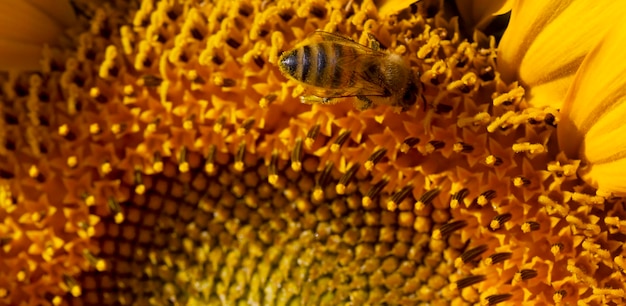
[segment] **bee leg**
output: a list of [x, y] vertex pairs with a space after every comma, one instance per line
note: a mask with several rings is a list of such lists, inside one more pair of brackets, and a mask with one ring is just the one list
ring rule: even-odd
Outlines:
[[367, 96], [362, 95], [358, 95], [356, 96], [357, 100], [355, 106], [357, 109], [362, 111], [367, 109], [372, 108], [373, 104], [372, 100], [367, 97]]
[[330, 98], [314, 96], [315, 95], [308, 95], [306, 96], [302, 96], [300, 97], [301, 103], [306, 104], [327, 104], [331, 103], [332, 99]]
[[368, 41], [369, 47], [370, 48], [376, 51], [378, 51], [381, 49], [381, 45], [377, 38], [372, 34], [371, 33], [367, 33], [368, 37]]

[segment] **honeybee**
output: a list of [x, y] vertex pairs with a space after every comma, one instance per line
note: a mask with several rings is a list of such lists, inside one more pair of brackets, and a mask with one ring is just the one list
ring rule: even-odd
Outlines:
[[401, 107], [403, 111], [416, 103], [417, 97], [421, 95], [421, 88], [418, 84], [418, 75], [412, 71], [409, 65], [400, 55], [388, 52], [380, 48], [380, 44], [373, 35], [369, 34], [369, 47], [337, 34], [321, 31], [315, 31], [312, 36], [293, 49], [285, 52], [279, 58], [278, 65], [281, 72], [288, 78], [307, 85], [306, 89], [307, 95], [301, 96], [301, 102], [309, 104], [314, 103], [328, 104], [335, 103], [339, 98], [356, 97], [355, 107], [360, 110], [368, 109], [374, 106], [383, 104]]

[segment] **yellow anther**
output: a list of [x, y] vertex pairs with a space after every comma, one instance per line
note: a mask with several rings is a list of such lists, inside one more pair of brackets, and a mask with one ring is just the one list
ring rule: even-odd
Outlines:
[[94, 123], [89, 125], [89, 132], [92, 134], [99, 134], [101, 131], [100, 126], [96, 123]]
[[68, 167], [73, 168], [78, 164], [78, 158], [75, 156], [72, 156], [68, 157], [66, 162]]
[[32, 166], [29, 169], [29, 175], [31, 178], [35, 178], [39, 176], [40, 173], [38, 167], [34, 165], [30, 165]]
[[66, 124], [62, 124], [64, 125], [59, 126], [58, 130], [58, 134], [61, 136], [67, 136], [70, 130], [68, 125]]
[[100, 168], [101, 172], [105, 175], [110, 173], [113, 170], [111, 164], [108, 162], [106, 162], [102, 164]]

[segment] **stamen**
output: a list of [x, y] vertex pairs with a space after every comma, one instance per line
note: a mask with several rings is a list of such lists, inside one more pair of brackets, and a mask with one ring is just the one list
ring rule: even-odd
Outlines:
[[395, 211], [395, 210], [398, 206], [409, 194], [413, 189], [413, 186], [409, 185], [404, 187], [399, 191], [393, 194], [391, 198], [387, 203], [387, 209], [390, 211]]
[[341, 131], [334, 143], [332, 145], [331, 144], [330, 151], [334, 153], [338, 152], [342, 145], [348, 140], [351, 133], [351, 131], [350, 130]]
[[502, 214], [495, 217], [493, 219], [490, 224], [490, 229], [494, 231], [500, 229], [504, 223], [512, 219], [512, 215], [509, 213], [505, 213], [507, 214]]
[[527, 186], [531, 184], [531, 182], [529, 179], [522, 176], [518, 176], [514, 178], [513, 179], [513, 185], [517, 187]]
[[459, 206], [463, 201], [465, 197], [469, 194], [469, 190], [467, 188], [463, 188], [452, 196], [450, 203], [450, 208], [454, 208], [453, 209]]
[[305, 144], [306, 148], [311, 148], [318, 135], [320, 131], [321, 126], [320, 124], [316, 124], [312, 127], [311, 127], [307, 133], [306, 139], [305, 140]]
[[267, 108], [271, 103], [275, 101], [278, 97], [276, 94], [266, 94], [259, 102], [259, 104], [261, 108]]
[[419, 211], [420, 211], [426, 207], [427, 205], [431, 204], [434, 199], [438, 196], [441, 189], [437, 188], [435, 188], [424, 193], [420, 198], [414, 205], [414, 210]]
[[183, 146], [180, 151], [178, 161], [179, 165], [178, 168], [181, 173], [185, 173], [188, 172], [190, 167], [188, 162], [187, 159], [187, 151], [186, 147]]
[[556, 291], [553, 295], [553, 299], [555, 303], [561, 303], [563, 300], [567, 295], [567, 291], [561, 289], [561, 290]]
[[432, 236], [433, 239], [441, 240], [446, 238], [448, 237], [454, 232], [463, 228], [468, 225], [467, 221], [463, 220], [458, 220], [456, 221], [451, 221], [443, 225], [438, 229], [434, 230]]
[[124, 218], [124, 215], [122, 214], [122, 210], [118, 202], [113, 198], [109, 198], [107, 202], [110, 210], [114, 217], [115, 223], [119, 224], [123, 222]]
[[496, 167], [502, 164], [503, 162], [502, 158], [494, 156], [495, 155], [490, 155], [485, 158], [485, 164], [491, 166], [496, 166]]
[[611, 234], [622, 233], [622, 234], [626, 233], [626, 220], [620, 220], [620, 218], [616, 216], [612, 216], [614, 217], [606, 217], [605, 216], [604, 221], [607, 225]]
[[496, 106], [503, 105], [508, 106], [516, 104], [518, 104], [524, 96], [525, 92], [524, 88], [521, 86], [519, 86], [514, 88], [510, 91], [506, 93], [501, 94], [497, 97], [493, 99], [493, 105]]
[[163, 171], [163, 163], [161, 159], [161, 155], [158, 151], [154, 153], [153, 158], [153, 165], [152, 165], [154, 172], [159, 173]]
[[491, 117], [489, 113], [483, 112], [477, 114], [472, 117], [463, 117], [459, 118], [457, 122], [457, 126], [461, 128], [475, 126], [483, 126], [487, 124], [491, 121]]
[[302, 167], [302, 158], [303, 154], [302, 149], [302, 141], [299, 137], [296, 141], [294, 148], [291, 155], [291, 167], [294, 171], [298, 172], [301, 171]]
[[354, 177], [357, 171], [360, 166], [358, 163], [355, 163], [343, 174], [339, 180], [338, 184], [336, 186], [336, 190], [337, 194], [342, 195], [345, 193], [346, 187], [352, 180]]
[[209, 147], [208, 153], [206, 157], [206, 163], [205, 161], [204, 171], [210, 176], [212, 176], [216, 174], [215, 159], [217, 150], [217, 146], [215, 144], [211, 144]]
[[550, 250], [553, 255], [556, 256], [561, 253], [564, 247], [564, 245], [563, 244], [559, 242], [560, 243], [556, 243], [551, 246]]
[[233, 87], [237, 84], [235, 80], [230, 78], [225, 78], [219, 75], [215, 75], [212, 80], [214, 85], [220, 87], [226, 88]]
[[477, 199], [476, 201], [479, 205], [484, 206], [488, 204], [490, 200], [494, 199], [496, 196], [496, 191], [492, 190], [488, 190], [488, 191], [483, 192]]
[[501, 294], [497, 295], [493, 295], [488, 297], [486, 297], [486, 302], [487, 300], [489, 306], [498, 304], [504, 302], [508, 300], [512, 297], [512, 294]]
[[563, 166], [558, 162], [554, 162], [548, 163], [548, 168], [547, 166], [548, 171], [553, 172], [555, 176], [559, 177], [566, 176], [568, 177], [576, 175], [577, 170], [579, 165], [579, 161], [574, 164], [568, 165], [563, 165]]
[[97, 271], [105, 271], [107, 267], [106, 263], [103, 259], [95, 257], [89, 250], [85, 249], [83, 252], [83, 254], [90, 264], [94, 267], [95, 267]]
[[526, 221], [521, 227], [521, 228], [524, 233], [528, 233], [532, 231], [536, 231], [540, 229], [540, 225], [538, 222], [530, 221]]
[[372, 208], [373, 201], [379, 194], [382, 190], [388, 183], [389, 182], [387, 178], [383, 178], [383, 179], [376, 183], [367, 193], [365, 197], [363, 197], [362, 202], [363, 207], [368, 208]]
[[432, 140], [434, 141], [430, 141], [425, 147], [425, 152], [429, 154], [432, 153], [437, 150], [441, 149], [445, 147], [445, 143], [442, 141]]
[[58, 129], [58, 134], [66, 139], [66, 140], [71, 141], [75, 140], [76, 139], [76, 135], [72, 132], [67, 124], [62, 124]]
[[101, 165], [100, 168], [101, 174], [104, 176], [112, 172], [113, 168], [110, 162], [109, 162], [105, 160]]
[[237, 135], [241, 137], [245, 136], [250, 130], [254, 124], [255, 123], [255, 119], [253, 118], [247, 118], [237, 130]]
[[486, 276], [484, 275], [473, 275], [468, 277], [467, 277], [460, 280], [456, 282], [456, 285], [458, 289], [462, 289], [478, 283], [486, 280]]
[[403, 153], [406, 153], [412, 148], [420, 142], [420, 139], [415, 137], [409, 137], [404, 140], [400, 147], [400, 151]]
[[318, 202], [323, 200], [324, 198], [324, 190], [328, 185], [330, 182], [332, 178], [331, 173], [333, 169], [334, 165], [332, 162], [327, 162], [325, 167], [324, 169], [318, 178], [317, 183], [316, 181], [316, 186], [313, 192], [313, 199]]
[[586, 194], [578, 192], [573, 192], [571, 193], [566, 193], [566, 195], [569, 194], [574, 201], [588, 205], [601, 205], [605, 203], [605, 198], [600, 196], [593, 196]]
[[93, 98], [96, 102], [103, 104], [108, 102], [108, 98], [101, 93], [99, 88], [97, 87], [92, 87], [89, 92], [89, 96]]
[[277, 183], [279, 178], [278, 173], [278, 157], [279, 159], [278, 152], [277, 152], [276, 151], [272, 153], [269, 165], [268, 166], [268, 181], [272, 186], [276, 186]]
[[477, 257], [481, 255], [488, 250], [488, 246], [486, 245], [480, 245], [476, 247], [466, 251], [461, 255], [461, 260], [462, 258], [463, 263], [467, 263], [471, 261], [474, 261]]
[[81, 295], [82, 291], [76, 280], [71, 276], [66, 274], [63, 274], [63, 278], [64, 282], [72, 295], [72, 296], [77, 297]]
[[490, 256], [489, 257], [485, 263], [488, 265], [491, 265], [499, 263], [509, 259], [512, 257], [512, 253], [508, 252], [503, 252], [501, 253], [497, 253], [493, 254]]
[[244, 141], [239, 145], [235, 158], [235, 160], [233, 168], [237, 171], [242, 173], [245, 167], [244, 161], [246, 149], [246, 145]]
[[118, 135], [122, 133], [126, 130], [127, 126], [125, 123], [116, 123], [111, 125], [111, 129], [110, 129], [113, 134]]
[[379, 148], [373, 153], [372, 154], [365, 163], [364, 166], [367, 171], [371, 171], [376, 164], [382, 160], [382, 159], [385, 155], [387, 151], [385, 148]]
[[458, 142], [453, 145], [453, 151], [457, 153], [469, 153], [473, 152], [474, 148], [474, 147], [470, 145], [463, 142]]
[[541, 144], [525, 142], [523, 143], [517, 143], [512, 146], [513, 151], [516, 153], [527, 152], [530, 154], [537, 154], [546, 152], [547, 150], [545, 146]]
[[522, 269], [518, 274], [520, 275], [521, 279], [522, 280], [526, 280], [531, 279], [538, 276], [538, 272], [536, 270], [530, 269]]
[[29, 176], [34, 179], [41, 183], [45, 181], [45, 177], [42, 175], [37, 166], [33, 165], [31, 165], [31, 167], [29, 169]]

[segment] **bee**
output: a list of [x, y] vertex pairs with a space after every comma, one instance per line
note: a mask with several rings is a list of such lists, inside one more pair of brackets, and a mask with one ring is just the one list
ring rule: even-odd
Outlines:
[[403, 111], [416, 103], [417, 97], [421, 95], [421, 88], [418, 84], [418, 74], [413, 72], [408, 64], [400, 55], [388, 52], [380, 48], [380, 44], [373, 35], [369, 34], [369, 46], [365, 46], [341, 35], [322, 31], [315, 31], [312, 36], [293, 49], [285, 52], [280, 57], [278, 63], [279, 69], [285, 77], [306, 85], [306, 95], [300, 96], [301, 102], [308, 104], [314, 103], [329, 104], [335, 103], [339, 98], [356, 97], [355, 105], [357, 109], [362, 110], [371, 108], [375, 105], [388, 105], [401, 107]]

